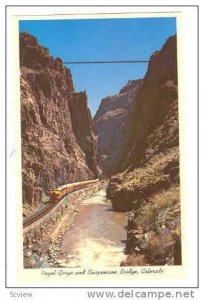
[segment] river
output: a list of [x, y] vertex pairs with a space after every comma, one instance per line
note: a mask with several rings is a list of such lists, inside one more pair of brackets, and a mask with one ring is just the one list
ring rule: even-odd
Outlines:
[[64, 253], [63, 256], [67, 258], [67, 267], [105, 267], [120, 266], [121, 261], [125, 259], [124, 249], [125, 247], [127, 218], [125, 213], [113, 212], [110, 204], [106, 201], [106, 194], [105, 190], [100, 190], [93, 196], [83, 200], [79, 207], [79, 211], [72, 229], [66, 232], [63, 238], [61, 247]]

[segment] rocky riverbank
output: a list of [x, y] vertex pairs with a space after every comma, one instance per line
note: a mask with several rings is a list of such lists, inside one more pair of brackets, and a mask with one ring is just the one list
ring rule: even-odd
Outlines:
[[70, 199], [68, 195], [63, 201], [66, 203], [64, 207], [56, 216], [51, 218], [46, 224], [41, 226], [37, 229], [29, 231], [29, 233], [25, 234], [24, 237], [23, 249], [24, 255], [24, 268], [32, 268], [55, 267], [64, 267], [66, 261], [63, 259], [57, 258], [64, 253], [61, 251], [61, 244], [64, 234], [74, 225], [75, 218], [79, 211], [78, 208], [79, 205], [83, 199], [91, 196], [101, 189], [101, 183], [90, 188], [86, 188], [86, 193], [79, 191], [75, 192], [75, 196]]
[[107, 196], [112, 202], [113, 208], [117, 211], [128, 211], [127, 243], [126, 250], [128, 256], [126, 261], [122, 263], [123, 266], [132, 265], [166, 265], [181, 264], [181, 222], [180, 201], [178, 149], [172, 149], [169, 154], [164, 156], [155, 158], [154, 163], [147, 165], [142, 168], [126, 173], [121, 174], [112, 179], [107, 189]]

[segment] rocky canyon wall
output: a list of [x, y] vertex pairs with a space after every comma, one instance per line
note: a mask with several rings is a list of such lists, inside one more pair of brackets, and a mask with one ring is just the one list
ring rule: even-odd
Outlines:
[[122, 163], [124, 159], [123, 154], [129, 139], [130, 129], [130, 123], [129, 121], [131, 118], [135, 100], [139, 89], [142, 84], [142, 80], [130, 80], [120, 91], [118, 95], [112, 96], [102, 99], [101, 103], [97, 112], [94, 118], [94, 122], [97, 134], [98, 140], [98, 160], [101, 168], [106, 175], [109, 176], [120, 171], [122, 167]]
[[[23, 202], [33, 206], [37, 205], [41, 200], [43, 194], [47, 194], [50, 189], [66, 183], [91, 179], [96, 178], [98, 174], [98, 169], [96, 159], [96, 141], [91, 118], [87, 103], [87, 98], [83, 94], [75, 92], [70, 70], [64, 66], [60, 58], [55, 59], [49, 55], [48, 49], [40, 46], [36, 38], [25, 32], [20, 34], [20, 67], [21, 113], [22, 162]], [[84, 118], [79, 123], [80, 118]]]
[[92, 118], [87, 102], [87, 97], [86, 92], [81, 92], [79, 93], [74, 93], [74, 97], [70, 99], [69, 103], [69, 107], [71, 116], [73, 131], [75, 135], [78, 144], [85, 154], [86, 156], [86, 163], [96, 178], [100, 172], [97, 162], [96, 157], [97, 159], [97, 143], [95, 131], [93, 124]]
[[[123, 154], [124, 160], [123, 165], [123, 173], [122, 177], [129, 176], [133, 172], [137, 178], [145, 176], [144, 167], [149, 175], [151, 174], [164, 173], [161, 179], [161, 183], [157, 182], [158, 188], [171, 185], [171, 181], [177, 181], [179, 176], [179, 134], [178, 111], [177, 65], [176, 42], [176, 36], [169, 38], [161, 50], [154, 53], [151, 57], [147, 72], [139, 89], [134, 104], [132, 116], [129, 120], [129, 129], [130, 127], [129, 139], [125, 146]], [[121, 175], [112, 180], [108, 190], [109, 197], [114, 198], [111, 187], [116, 179], [116, 186], [122, 188], [118, 181], [120, 181]], [[145, 194], [144, 187], [141, 195]], [[139, 184], [135, 184], [136, 188]]]
[[[120, 138], [124, 143], [120, 160], [120, 173], [111, 178], [107, 189], [107, 196], [111, 200], [114, 211], [130, 211], [128, 221], [127, 246], [127, 252], [129, 255], [123, 265], [149, 265], [182, 264], [181, 251], [181, 226], [180, 203], [179, 164], [179, 135], [178, 102], [177, 61], [177, 41], [176, 36], [172, 36], [166, 42], [160, 51], [155, 52], [151, 57], [146, 74], [131, 103], [132, 109], [131, 116], [126, 119], [129, 134]], [[113, 117], [112, 124], [115, 122]], [[111, 122], [109, 119], [109, 127]]]

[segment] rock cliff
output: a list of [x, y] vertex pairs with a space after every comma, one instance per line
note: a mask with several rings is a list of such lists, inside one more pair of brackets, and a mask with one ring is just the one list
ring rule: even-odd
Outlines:
[[71, 116], [73, 130], [78, 144], [86, 155], [86, 162], [89, 168], [93, 173], [96, 177], [100, 172], [100, 170], [97, 164], [96, 158], [97, 154], [97, 142], [91, 114], [87, 102], [87, 96], [85, 91], [80, 93], [74, 93], [74, 97], [70, 99], [69, 103], [69, 107]]
[[129, 120], [131, 116], [135, 100], [139, 89], [142, 84], [142, 80], [130, 80], [120, 91], [118, 95], [112, 96], [102, 99], [101, 103], [97, 112], [94, 118], [94, 122], [98, 139], [98, 158], [99, 164], [104, 173], [109, 176], [114, 174], [121, 170], [121, 162], [125, 158], [121, 155], [123, 155], [126, 144], [127, 146], [130, 131], [129, 124], [130, 126]]
[[112, 201], [113, 209], [119, 211], [130, 211], [128, 225], [127, 253], [130, 255], [123, 265], [148, 265], [181, 264], [180, 192], [179, 191], [179, 133], [178, 110], [177, 69], [177, 49], [176, 36], [172, 36], [166, 42], [160, 51], [155, 52], [151, 57], [147, 72], [139, 89], [133, 104], [133, 111], [129, 123], [130, 132], [123, 152], [121, 164], [121, 173], [111, 178], [107, 190], [107, 196]]
[[[40, 46], [36, 38], [25, 32], [20, 34], [20, 62], [21, 118], [22, 150], [22, 166], [23, 202], [32, 206], [38, 205], [42, 201], [42, 196], [47, 194], [50, 189], [66, 183], [71, 182], [91, 179], [97, 176], [98, 172], [96, 160], [96, 142], [92, 122], [85, 95], [75, 93], [71, 74], [70, 70], [65, 67], [59, 58], [55, 59], [49, 55], [48, 49]], [[78, 120], [83, 116], [83, 122], [79, 123]]]
[[[124, 174], [112, 179], [108, 191], [109, 196], [114, 201], [114, 191], [112, 194], [112, 188], [114, 184], [114, 180], [117, 182], [127, 174], [128, 179], [130, 174], [136, 172], [142, 181], [143, 175], [152, 173], [158, 174], [163, 172], [164, 178], [161, 179], [164, 185], [169, 185], [168, 181], [177, 181], [179, 168], [179, 156], [178, 152], [179, 140], [178, 107], [177, 76], [176, 36], [168, 39], [166, 43], [161, 50], [153, 54], [149, 62], [148, 70], [138, 91], [137, 96], [134, 102], [133, 111], [129, 124], [130, 132], [128, 142], [126, 143], [123, 155], [124, 161], [123, 168]], [[122, 185], [115, 184], [120, 189]]]

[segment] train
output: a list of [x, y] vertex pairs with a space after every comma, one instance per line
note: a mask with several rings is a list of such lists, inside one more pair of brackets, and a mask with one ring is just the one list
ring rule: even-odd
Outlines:
[[98, 182], [100, 180], [98, 179], [94, 179], [96, 180], [92, 180], [80, 182], [72, 183], [60, 186], [60, 187], [53, 189], [51, 189], [49, 195], [50, 193], [50, 202], [57, 202], [61, 199], [67, 194], [70, 192], [80, 189], [87, 186], [90, 186]]

